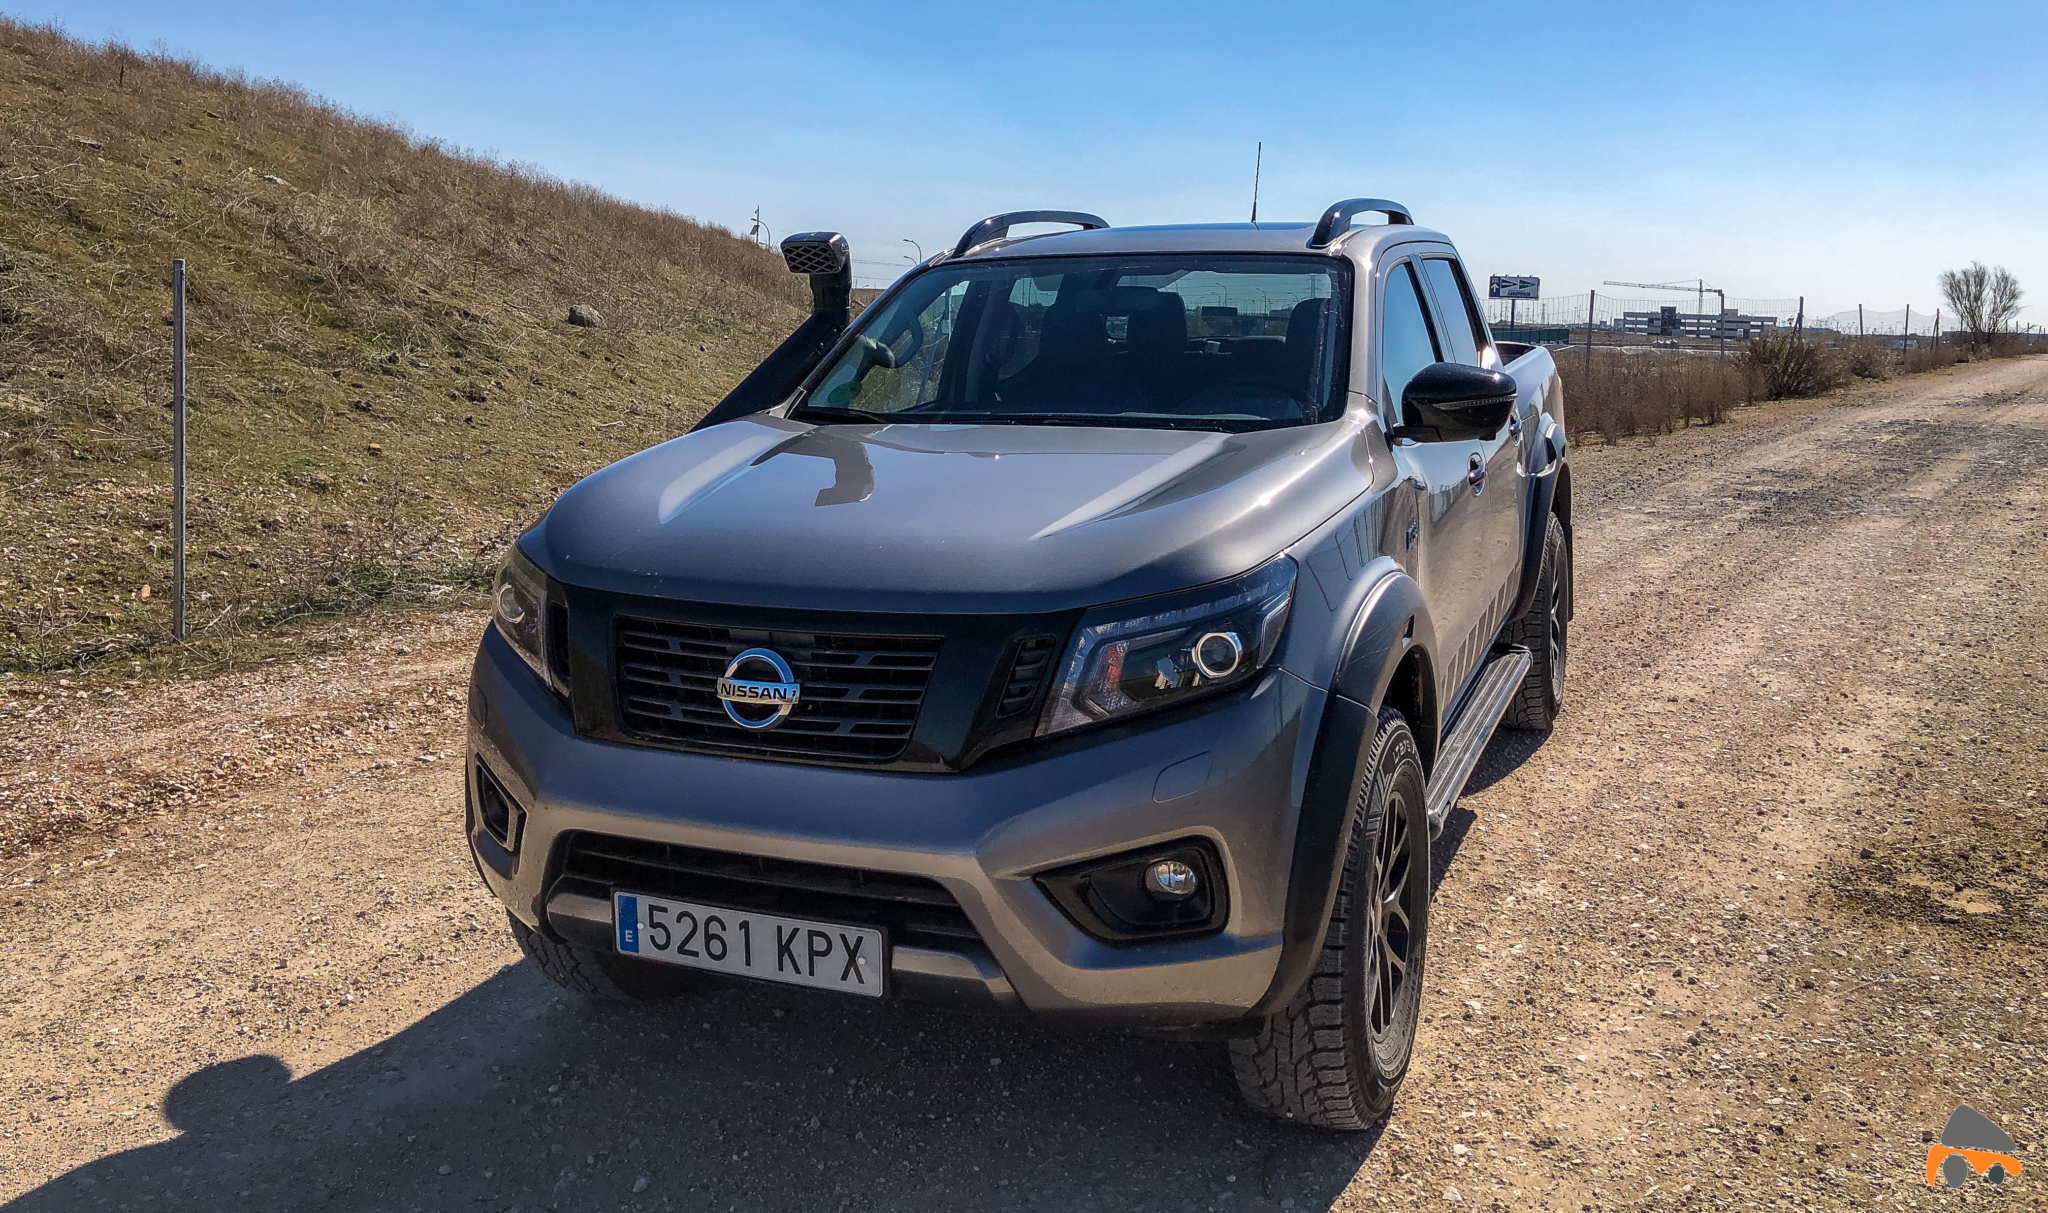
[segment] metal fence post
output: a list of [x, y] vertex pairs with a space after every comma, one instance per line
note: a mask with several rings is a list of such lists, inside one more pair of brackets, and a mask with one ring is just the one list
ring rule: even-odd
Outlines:
[[1592, 371], [1592, 354], [1594, 335], [1594, 327], [1597, 302], [1597, 291], [1589, 291], [1589, 303], [1587, 333], [1587, 341], [1585, 353], [1585, 372], [1589, 382]]
[[172, 612], [174, 640], [181, 642], [186, 638], [186, 321], [185, 259], [179, 258], [173, 261], [173, 516], [172, 520], [173, 560]]

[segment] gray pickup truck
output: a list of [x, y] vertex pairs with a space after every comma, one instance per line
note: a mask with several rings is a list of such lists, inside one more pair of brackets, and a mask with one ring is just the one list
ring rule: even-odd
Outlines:
[[[815, 232], [782, 243], [789, 269], [809, 276], [813, 314], [691, 432], [601, 470], [567, 491], [508, 555], [470, 684], [467, 835], [479, 869], [532, 963], [563, 987], [604, 997], [661, 998], [743, 979], [1226, 1043], [1245, 1098], [1270, 1114], [1329, 1128], [1365, 1129], [1384, 1115], [1409, 1064], [1421, 1000], [1431, 888], [1431, 847], [1496, 725], [1544, 730], [1560, 708], [1571, 606], [1571, 483], [1559, 380], [1547, 351], [1493, 341], [1454, 246], [1384, 199], [1337, 202], [1318, 222], [1117, 227], [1078, 212], [1023, 212], [987, 218], [854, 315], [846, 240]], [[1078, 229], [1017, 236], [1026, 224]]]

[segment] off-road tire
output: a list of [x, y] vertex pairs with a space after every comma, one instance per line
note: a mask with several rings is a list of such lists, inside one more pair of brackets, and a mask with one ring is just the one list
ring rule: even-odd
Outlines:
[[[1423, 773], [1413, 734], [1399, 711], [1382, 708], [1357, 796], [1355, 817], [1325, 938], [1308, 982], [1284, 1010], [1269, 1018], [1256, 1035], [1230, 1042], [1231, 1063], [1246, 1103], [1268, 1115], [1326, 1129], [1365, 1130], [1388, 1115], [1413, 1053], [1426, 953], [1430, 858]], [[1398, 880], [1405, 927], [1371, 909], [1388, 876]], [[1385, 949], [1397, 936], [1406, 961], [1391, 999], [1381, 983]], [[1383, 1031], [1374, 1028], [1380, 1006], [1388, 1007]]]
[[1527, 612], [1503, 630], [1503, 640], [1527, 648], [1532, 655], [1531, 665], [1502, 718], [1502, 724], [1516, 730], [1537, 731], [1549, 730], [1563, 706], [1573, 586], [1570, 550], [1559, 518], [1554, 514], [1549, 517], [1534, 596]]
[[704, 988], [709, 982], [689, 970], [642, 961], [556, 941], [508, 914], [511, 931], [523, 953], [543, 975], [565, 990], [588, 997], [621, 1002], [658, 1002]]

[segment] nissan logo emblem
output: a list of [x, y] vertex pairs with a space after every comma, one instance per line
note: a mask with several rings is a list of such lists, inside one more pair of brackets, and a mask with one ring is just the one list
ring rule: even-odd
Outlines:
[[801, 687], [787, 661], [775, 652], [762, 648], [750, 648], [734, 657], [716, 683], [716, 694], [729, 718], [744, 729], [761, 730], [776, 726], [788, 716], [800, 699]]

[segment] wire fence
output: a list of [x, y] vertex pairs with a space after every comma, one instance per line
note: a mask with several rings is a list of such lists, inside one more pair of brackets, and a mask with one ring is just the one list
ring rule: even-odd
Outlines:
[[1799, 298], [1726, 298], [1710, 293], [1659, 297], [1633, 297], [1595, 293], [1530, 300], [1486, 300], [1488, 322], [1496, 328], [1531, 331], [1584, 330], [1590, 325], [1598, 333], [1630, 338], [1741, 342], [1762, 335], [1793, 330], [1844, 337], [1889, 337], [1930, 341], [1936, 334], [1938, 321], [1945, 333], [1955, 333], [1952, 313], [1944, 317], [1938, 308], [1914, 306], [1883, 310], [1865, 307], [1824, 314], [1806, 313]]

